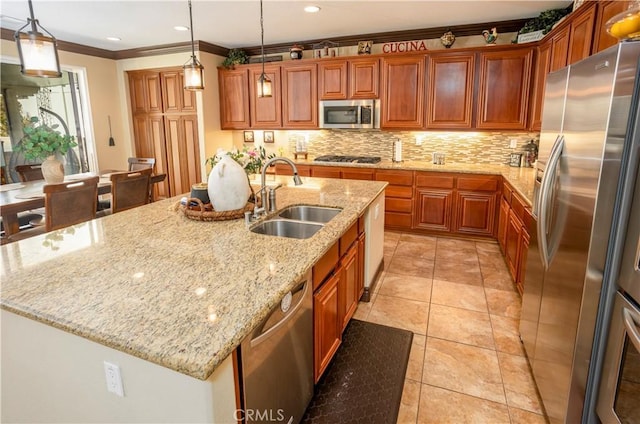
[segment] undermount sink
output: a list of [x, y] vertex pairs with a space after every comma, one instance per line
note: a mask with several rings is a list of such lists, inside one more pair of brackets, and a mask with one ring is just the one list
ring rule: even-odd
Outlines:
[[276, 218], [264, 221], [251, 228], [250, 231], [260, 234], [270, 235], [300, 239], [306, 239], [311, 237], [324, 226], [318, 223], [297, 221]]
[[327, 223], [342, 211], [338, 208], [303, 205], [298, 205], [296, 206], [290, 206], [282, 210], [278, 215], [279, 217], [284, 218], [308, 222]]

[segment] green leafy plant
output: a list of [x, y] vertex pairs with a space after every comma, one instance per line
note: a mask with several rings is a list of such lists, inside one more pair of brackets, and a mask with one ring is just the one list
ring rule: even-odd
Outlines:
[[31, 117], [28, 124], [23, 127], [24, 136], [19, 143], [15, 146], [15, 150], [22, 152], [27, 160], [39, 160], [58, 153], [64, 155], [72, 148], [78, 146], [73, 137], [56, 131], [57, 125], [49, 126], [43, 123], [39, 123], [38, 117]]
[[221, 149], [213, 156], [207, 159], [206, 163], [211, 165], [212, 168], [221, 160], [224, 155], [228, 155], [234, 160], [242, 166], [247, 174], [255, 174], [260, 173], [266, 161], [276, 156], [274, 153], [267, 155], [264, 146], [260, 146], [249, 150], [249, 149], [245, 147], [240, 151], [236, 149], [227, 152]]
[[523, 34], [541, 30], [543, 30], [543, 34], [547, 34], [552, 29], [554, 24], [571, 12], [571, 5], [567, 8], [561, 9], [551, 9], [541, 12], [539, 16], [526, 22], [524, 26], [518, 32], [518, 34]]
[[226, 69], [232, 68], [238, 64], [244, 64], [248, 62], [248, 56], [244, 50], [240, 49], [231, 49], [222, 64]]

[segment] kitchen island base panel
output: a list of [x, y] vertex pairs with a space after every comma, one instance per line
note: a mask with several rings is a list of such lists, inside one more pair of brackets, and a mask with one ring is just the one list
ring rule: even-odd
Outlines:
[[378, 267], [369, 286], [365, 286], [363, 294], [360, 299], [360, 301], [365, 302], [370, 302], [373, 292], [374, 294], [376, 284], [379, 282], [381, 273], [384, 269], [384, 257], [380, 262]]
[[[200, 380], [152, 363], [2, 309], [0, 313], [2, 338], [1, 355], [1, 422], [99, 422], [122, 423], [147, 422], [210, 422], [235, 423], [236, 403], [233, 369], [231, 356], [225, 359], [206, 380]], [[119, 365], [124, 389], [124, 398], [108, 392], [103, 361]]]

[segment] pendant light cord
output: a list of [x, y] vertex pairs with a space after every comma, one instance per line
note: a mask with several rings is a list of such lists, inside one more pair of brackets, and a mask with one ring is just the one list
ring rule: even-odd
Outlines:
[[263, 4], [262, 0], [260, 0], [260, 14], [261, 36], [261, 45], [262, 67], [262, 78], [264, 78], [265, 70], [265, 66], [264, 64], [265, 60], [264, 51], [264, 37], [263, 16]]
[[37, 25], [38, 21], [35, 19], [33, 10], [32, 1], [30, 0], [28, 0], [29, 9], [30, 13], [30, 20], [32, 31], [33, 33], [37, 33]]
[[191, 1], [192, 0], [189, 0], [188, 3], [189, 7], [190, 23], [191, 42], [192, 52], [192, 58], [195, 59], [195, 49], [193, 31], [192, 6]]

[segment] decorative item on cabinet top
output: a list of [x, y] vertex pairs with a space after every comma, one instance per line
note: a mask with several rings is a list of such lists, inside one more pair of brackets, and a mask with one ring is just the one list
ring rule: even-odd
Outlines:
[[324, 40], [319, 43], [313, 44], [314, 54], [314, 58], [334, 57], [338, 56], [338, 51], [339, 43], [328, 40]]
[[296, 43], [290, 48], [290, 56], [292, 60], [298, 60], [302, 59], [303, 55], [303, 46], [301, 46]]
[[456, 36], [451, 32], [453, 31], [449, 30], [443, 34], [440, 38], [441, 42], [445, 48], [449, 48], [454, 44]]
[[614, 16], [606, 22], [606, 31], [612, 36], [622, 40], [631, 40], [640, 39], [640, 4], [639, 4], [625, 11]]
[[373, 43], [372, 39], [367, 41], [359, 41], [358, 44], [358, 55], [371, 54], [371, 52]]
[[498, 35], [496, 27], [492, 27], [490, 31], [486, 30], [482, 31], [482, 34], [484, 38], [486, 43], [489, 45], [495, 45], [496, 41], [497, 41]]

